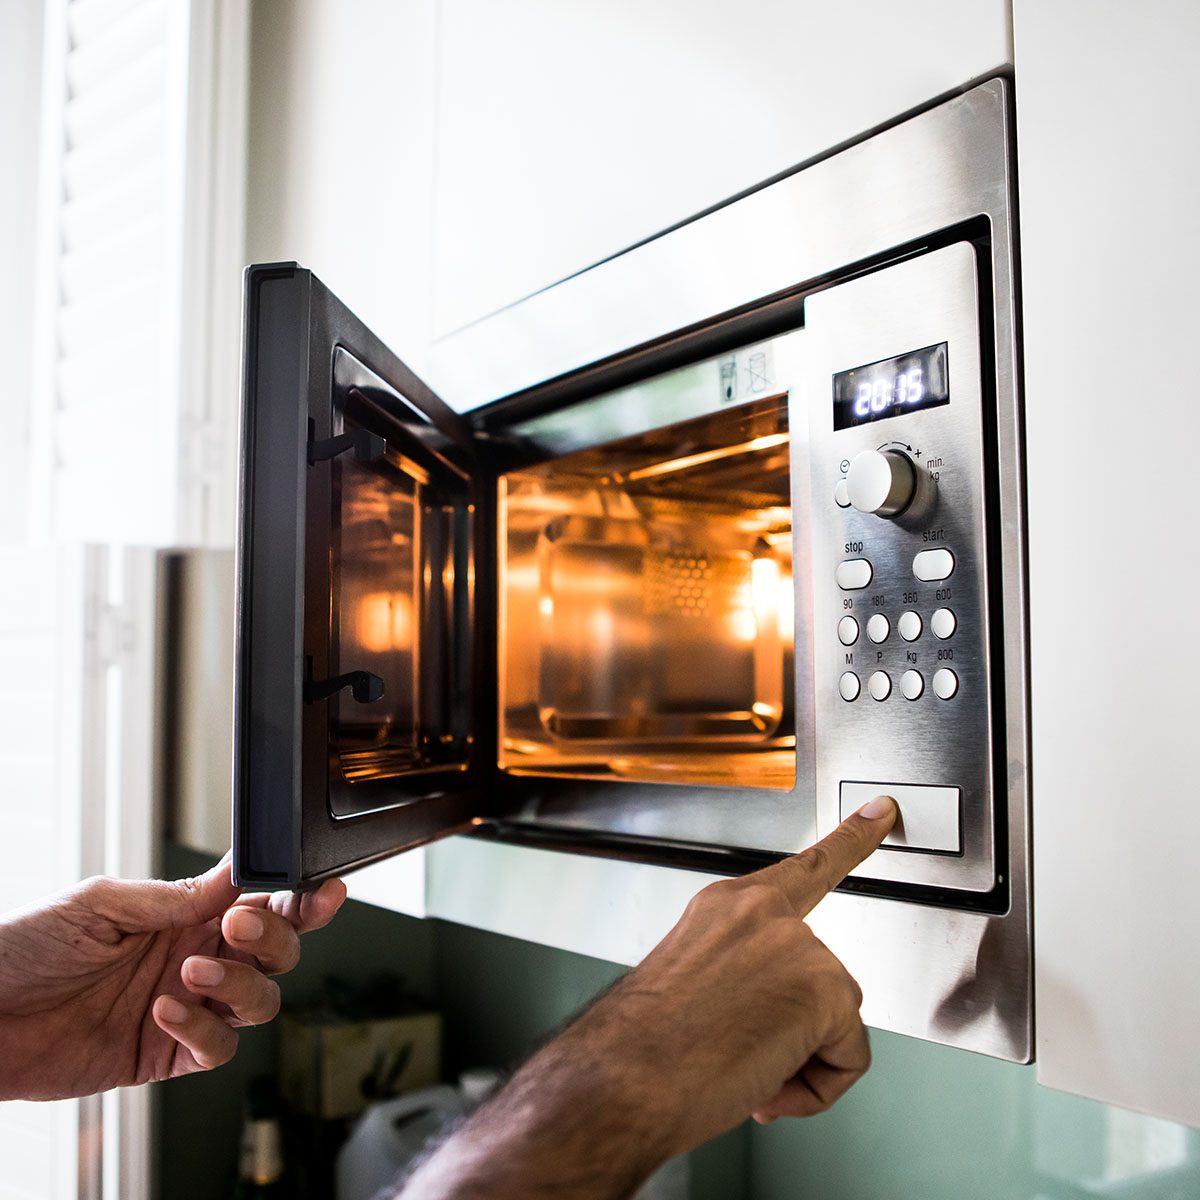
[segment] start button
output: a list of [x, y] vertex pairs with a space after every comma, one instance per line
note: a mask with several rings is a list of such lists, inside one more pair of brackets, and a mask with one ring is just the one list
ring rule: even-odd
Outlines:
[[877, 795], [891, 795], [899, 805], [900, 817], [894, 829], [882, 843], [884, 847], [957, 854], [962, 852], [961, 823], [961, 789], [957, 787], [874, 782], [844, 781], [840, 783], [840, 817], [844, 819]]

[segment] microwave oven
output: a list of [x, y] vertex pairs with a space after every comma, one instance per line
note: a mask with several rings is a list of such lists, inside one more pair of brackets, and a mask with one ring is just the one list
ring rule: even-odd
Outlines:
[[234, 874], [240, 885], [297, 888], [451, 833], [728, 874], [745, 872], [805, 848], [876, 793], [897, 797], [899, 826], [831, 899], [824, 937], [855, 971], [890, 981], [889, 1027], [1023, 1061], [1031, 1049], [1025, 588], [1010, 89], [997, 78], [820, 159], [448, 339], [452, 406], [423, 383], [310, 272], [291, 262], [246, 268], [234, 758]]

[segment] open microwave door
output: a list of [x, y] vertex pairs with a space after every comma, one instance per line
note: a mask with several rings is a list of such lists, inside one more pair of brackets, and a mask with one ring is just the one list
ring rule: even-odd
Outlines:
[[233, 842], [235, 882], [262, 887], [301, 887], [469, 825], [479, 812], [476, 726], [480, 656], [474, 596], [481, 501], [469, 430], [312, 273], [293, 264], [249, 266], [245, 272], [241, 503], [238, 559]]

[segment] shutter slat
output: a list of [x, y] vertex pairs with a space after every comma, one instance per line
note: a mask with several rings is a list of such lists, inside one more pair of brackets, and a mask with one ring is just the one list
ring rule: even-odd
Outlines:
[[74, 98], [101, 84], [123, 65], [137, 59], [156, 45], [162, 45], [165, 39], [166, 11], [162, 0], [145, 0], [140, 4], [131, 8], [114, 21], [98, 26], [94, 33], [82, 38], [72, 38], [73, 47], [68, 54], [66, 64], [68, 98]]
[[150, 411], [154, 406], [153, 389], [145, 381], [158, 366], [158, 357], [153, 341], [146, 336], [146, 331], [135, 327], [114, 341], [123, 355], [123, 361], [115, 361], [99, 349], [63, 360], [59, 367], [60, 397], [65, 411], [73, 413], [91, 408], [107, 411], [109, 406], [119, 407], [133, 403], [145, 404]]
[[78, 354], [121, 334], [132, 323], [153, 330], [158, 312], [158, 300], [161, 294], [161, 282], [157, 273], [144, 267], [141, 275], [131, 272], [104, 292], [77, 304], [66, 304], [60, 309], [57, 326], [60, 350], [63, 355]]
[[69, 253], [105, 239], [113, 228], [121, 223], [141, 221], [161, 213], [163, 201], [160, 162], [156, 159], [140, 164], [137, 168], [79, 195], [64, 204], [62, 211], [62, 234], [64, 251]]
[[91, 189], [102, 188], [128, 170], [143, 168], [164, 158], [165, 123], [163, 107], [159, 105], [136, 111], [118, 126], [76, 147], [68, 149], [63, 160], [63, 174], [66, 198], [69, 202]]
[[165, 51], [160, 45], [153, 46], [133, 60], [125, 63], [89, 91], [68, 101], [64, 116], [68, 147], [75, 147], [120, 125], [138, 111], [160, 105], [165, 79]]
[[109, 230], [107, 236], [101, 236], [85, 244], [78, 250], [64, 254], [61, 261], [60, 280], [62, 298], [68, 304], [77, 304], [108, 288], [129, 269], [131, 263], [146, 262], [162, 251], [163, 225], [155, 213]]
[[68, 32], [72, 46], [90, 40], [109, 26], [115, 23], [132, 10], [144, 4], [147, 0], [71, 0], [68, 9]]
[[111, 441], [113, 420], [122, 423], [123, 449], [127, 447], [129, 463], [142, 460], [154, 450], [156, 424], [145, 407], [153, 401], [148, 389], [142, 386], [123, 393], [119, 404], [110, 404], [106, 410], [79, 411], [63, 414], [56, 429], [56, 446], [60, 464], [71, 471], [99, 477], [131, 474], [115, 466], [110, 456], [96, 454], [96, 447]]

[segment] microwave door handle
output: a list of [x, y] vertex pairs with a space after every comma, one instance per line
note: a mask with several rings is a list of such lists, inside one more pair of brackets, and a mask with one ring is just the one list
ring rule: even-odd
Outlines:
[[383, 437], [364, 429], [358, 429], [326, 439], [309, 441], [307, 456], [310, 465], [336, 457], [348, 450], [353, 449], [356, 461], [366, 464], [376, 461], [386, 455], [387, 443]]
[[305, 683], [304, 692], [305, 703], [311, 704], [328, 698], [345, 688], [350, 688], [353, 698], [359, 703], [365, 704], [379, 700], [384, 695], [384, 682], [381, 677], [365, 670], [355, 670], [328, 679], [318, 681], [310, 680]]

